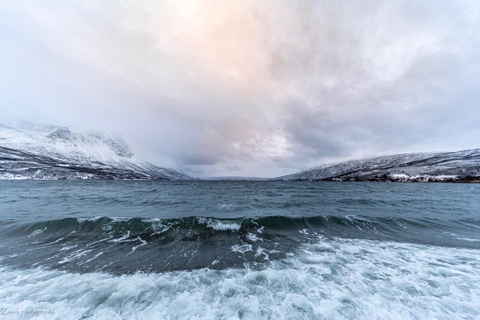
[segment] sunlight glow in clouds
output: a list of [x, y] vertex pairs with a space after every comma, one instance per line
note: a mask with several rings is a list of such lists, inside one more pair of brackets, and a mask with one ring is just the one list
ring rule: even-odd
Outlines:
[[205, 0], [147, 1], [119, 0], [106, 2], [90, 1], [32, 1], [15, 2], [0, 1], [0, 90], [1, 116], [70, 126], [78, 130], [94, 129], [122, 133], [136, 154], [160, 165], [174, 167], [196, 176], [228, 175], [269, 176], [284, 174], [326, 162], [398, 152], [448, 150], [478, 147], [480, 113], [478, 103], [480, 96], [480, 6], [477, 1], [284, 1], [221, 1]]

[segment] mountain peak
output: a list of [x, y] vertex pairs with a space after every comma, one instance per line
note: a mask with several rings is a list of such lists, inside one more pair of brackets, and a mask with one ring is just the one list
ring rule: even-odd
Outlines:
[[56, 141], [60, 140], [63, 141], [71, 141], [75, 138], [74, 137], [69, 129], [65, 127], [58, 127], [56, 130], [51, 133], [47, 135], [48, 138]]
[[162, 168], [144, 161], [134, 155], [120, 134], [99, 132], [92, 132], [85, 134], [73, 132], [68, 128], [59, 126], [32, 124], [23, 122], [19, 123], [0, 119], [0, 178], [37, 178], [52, 179], [63, 178], [67, 179], [86, 178], [119, 179], [191, 179], [187, 175], [172, 169]]

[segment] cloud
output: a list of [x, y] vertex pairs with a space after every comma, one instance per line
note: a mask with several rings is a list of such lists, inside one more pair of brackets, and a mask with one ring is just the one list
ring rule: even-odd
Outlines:
[[81, 129], [99, 129], [119, 132], [124, 135], [135, 153], [161, 165], [174, 167], [199, 176], [220, 175], [278, 175], [326, 162], [395, 152], [478, 147], [478, 93], [480, 5], [474, 1], [405, 2], [393, 1], [222, 1], [205, 0], [151, 1], [116, 0], [107, 2], [89, 1], [28, 1], [3, 3], [0, 18], [0, 66], [5, 76], [0, 79], [1, 114], [33, 121], [53, 122]]

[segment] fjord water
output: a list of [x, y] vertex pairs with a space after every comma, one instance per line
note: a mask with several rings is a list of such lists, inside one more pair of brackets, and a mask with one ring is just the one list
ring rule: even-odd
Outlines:
[[206, 318], [256, 319], [411, 318], [446, 318], [469, 319], [480, 317], [480, 185], [466, 184], [298, 182], [166, 181], [0, 181], [0, 306], [7, 317], [18, 317], [14, 310], [49, 311], [48, 316], [60, 319], [147, 319]]

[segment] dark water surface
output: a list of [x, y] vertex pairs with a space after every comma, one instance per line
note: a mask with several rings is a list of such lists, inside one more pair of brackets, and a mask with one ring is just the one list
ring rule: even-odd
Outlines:
[[[398, 318], [439, 317], [476, 318], [480, 313], [480, 185], [468, 184], [292, 182], [200, 181], [179, 182], [143, 181], [0, 181], [0, 298], [10, 309], [20, 303], [35, 308], [55, 308], [58, 318], [147, 318], [151, 316], [162, 318], [318, 318]], [[60, 290], [71, 290], [71, 294], [64, 297]], [[26, 283], [30, 295], [23, 294]]]

